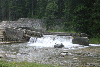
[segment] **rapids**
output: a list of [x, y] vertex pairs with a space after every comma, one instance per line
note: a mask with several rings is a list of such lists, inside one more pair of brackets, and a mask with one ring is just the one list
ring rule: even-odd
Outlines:
[[31, 37], [28, 43], [29, 46], [33, 46], [42, 47], [52, 47], [56, 44], [61, 44], [62, 43], [65, 47], [66, 48], [77, 47], [81, 47], [83, 45], [76, 44], [72, 44], [72, 36], [64, 36], [50, 35], [42, 35], [44, 36], [40, 38], [32, 37]]
[[[35, 37], [31, 37], [28, 43], [26, 44], [30, 46], [43, 47], [54, 47], [55, 44], [61, 44], [62, 43], [63, 44], [65, 48], [70, 48], [68, 49], [72, 48], [73, 48], [73, 49], [77, 47], [78, 48], [88, 47], [89, 46], [85, 46], [77, 44], [73, 44], [72, 41], [72, 36], [64, 36], [50, 35], [43, 35], [43, 37], [39, 38]], [[92, 44], [88, 44], [91, 46], [100, 46], [100, 45]]]

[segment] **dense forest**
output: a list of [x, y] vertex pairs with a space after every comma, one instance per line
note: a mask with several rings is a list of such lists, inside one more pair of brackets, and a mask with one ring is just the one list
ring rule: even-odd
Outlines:
[[[68, 31], [66, 30], [73, 30], [77, 32], [84, 32], [88, 34], [93, 36], [98, 35], [100, 34], [100, 0], [0, 0], [0, 18], [1, 22], [3, 20], [16, 20], [20, 18], [35, 18], [51, 20], [56, 19], [61, 19], [64, 21], [60, 24], [62, 24], [64, 28], [64, 30]], [[49, 24], [49, 26], [51, 26], [55, 24], [55, 23], [58, 24], [55, 22], [47, 21], [47, 28]]]

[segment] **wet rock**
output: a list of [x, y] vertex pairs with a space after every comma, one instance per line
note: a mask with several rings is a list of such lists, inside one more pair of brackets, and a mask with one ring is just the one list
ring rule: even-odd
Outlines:
[[63, 57], [67, 55], [67, 53], [61, 53], [60, 55]]
[[65, 46], [61, 43], [62, 44], [58, 44], [54, 45], [54, 48], [61, 48]]
[[71, 34], [72, 37], [78, 37], [80, 36], [76, 33]]
[[64, 57], [65, 56], [67, 55], [72, 56], [74, 54], [67, 52], [69, 51], [64, 51], [59, 54]]
[[27, 34], [31, 36], [43, 37], [42, 36], [44, 35], [40, 32], [32, 31], [31, 30], [27, 30], [26, 33]]
[[78, 58], [73, 58], [73, 60], [78, 60]]
[[68, 53], [68, 51], [63, 51], [63, 53]]
[[82, 45], [89, 46], [89, 41], [88, 37], [74, 37], [74, 39], [72, 39], [72, 43], [74, 44], [78, 44]]
[[4, 55], [0, 54], [0, 58], [4, 58]]
[[22, 28], [18, 28], [18, 30], [22, 30]]

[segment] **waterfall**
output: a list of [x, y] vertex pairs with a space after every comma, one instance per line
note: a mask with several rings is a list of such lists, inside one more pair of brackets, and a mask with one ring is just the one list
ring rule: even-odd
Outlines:
[[39, 38], [35, 37], [31, 37], [28, 43], [29, 46], [33, 46], [44, 47], [52, 47], [56, 44], [55, 43], [57, 44], [61, 44], [62, 43], [65, 47], [70, 48], [68, 47], [73, 47], [82, 46], [78, 44], [72, 44], [72, 36], [64, 36], [50, 35], [43, 35], [43, 37]]

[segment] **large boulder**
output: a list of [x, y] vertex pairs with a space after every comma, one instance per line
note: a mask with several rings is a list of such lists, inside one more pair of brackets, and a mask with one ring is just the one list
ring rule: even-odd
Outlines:
[[89, 41], [88, 37], [74, 37], [72, 40], [73, 45], [74, 44], [78, 44], [82, 45], [89, 46]]
[[5, 33], [8, 41], [23, 41], [24, 32], [20, 29], [22, 28], [14, 29], [16, 28], [5, 28]]
[[54, 48], [61, 48], [65, 46], [61, 43], [62, 44], [56, 44], [55, 43]]

